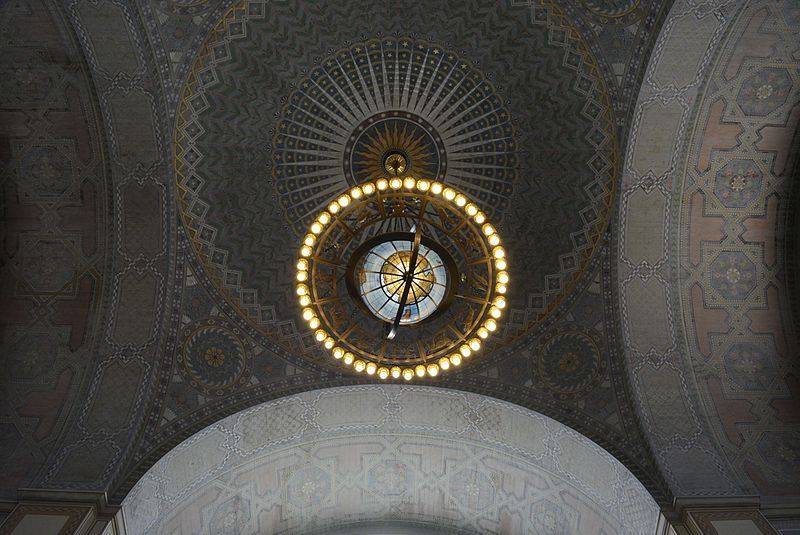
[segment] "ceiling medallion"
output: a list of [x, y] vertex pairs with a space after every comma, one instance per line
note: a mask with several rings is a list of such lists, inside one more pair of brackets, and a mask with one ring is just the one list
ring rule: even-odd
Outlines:
[[400, 151], [406, 159], [407, 167], [401, 174], [441, 180], [458, 188], [480, 202], [484, 212], [493, 217], [500, 217], [508, 207], [519, 164], [515, 130], [505, 103], [488, 76], [466, 55], [439, 44], [405, 36], [385, 36], [351, 43], [316, 61], [300, 80], [293, 80], [277, 119], [271, 146], [271, 177], [287, 222], [295, 232], [302, 233], [331, 197], [346, 188], [385, 176], [383, 164], [387, 154]]
[[480, 350], [483, 343], [498, 327], [497, 321], [503, 314], [509, 280], [506, 255], [498, 234], [478, 205], [457, 189], [438, 181], [401, 174], [408, 164], [405, 154], [396, 151], [383, 157], [385, 177], [361, 183], [343, 192], [320, 212], [308, 229], [299, 253], [296, 291], [303, 316], [317, 341], [335, 358], [357, 371], [385, 379], [436, 376], [442, 371], [459, 365]]

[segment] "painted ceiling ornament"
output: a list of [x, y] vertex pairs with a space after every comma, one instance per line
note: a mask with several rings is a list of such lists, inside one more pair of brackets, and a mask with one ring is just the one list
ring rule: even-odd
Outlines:
[[489, 80], [468, 61], [442, 46], [407, 37], [384, 37], [353, 44], [320, 61], [286, 99], [275, 131], [272, 174], [281, 202], [291, 223], [301, 232], [327, 200], [338, 191], [384, 175], [383, 162], [387, 155], [401, 153], [409, 166], [405, 172], [414, 176], [436, 177], [463, 190], [481, 202], [490, 215], [505, 208], [516, 174], [516, 144], [510, 115]]
[[210, 318], [202, 322], [185, 326], [182, 335], [182, 349], [177, 356], [180, 371], [192, 387], [208, 395], [220, 396], [228, 393], [234, 388], [247, 383], [252, 372], [252, 344], [244, 340], [238, 328], [223, 320]]
[[356, 370], [385, 379], [437, 376], [441, 371], [457, 366], [480, 350], [483, 343], [495, 330], [507, 304], [505, 296], [509, 282], [506, 255], [498, 233], [477, 203], [458, 190], [439, 181], [399, 174], [414, 163], [395, 151], [383, 158], [385, 176], [355, 185], [328, 203], [310, 225], [299, 252], [296, 291], [303, 316], [315, 338], [333, 357]]
[[542, 380], [545, 388], [564, 398], [583, 392], [595, 386], [602, 376], [604, 365], [600, 348], [602, 344], [597, 332], [575, 324], [568, 324], [557, 330], [543, 344], [538, 352], [538, 374]]
[[[441, 32], [425, 16], [414, 13], [404, 24], [430, 39], [393, 34], [393, 23], [382, 21], [373, 36], [360, 35], [334, 4], [321, 4], [319, 10], [299, 16], [297, 3], [236, 2], [214, 27], [193, 62], [176, 112], [175, 171], [178, 205], [183, 226], [203, 277], [224, 300], [231, 318], [257, 342], [289, 359], [336, 367], [296, 320], [295, 280], [284, 275], [297, 263], [293, 237], [302, 240], [320, 213], [335, 199], [358, 185], [385, 177], [384, 160], [393, 154], [399, 175], [436, 180], [468, 197], [502, 233], [504, 249], [514, 261], [514, 294], [507, 294], [503, 328], [483, 344], [482, 351], [489, 359], [520, 350], [545, 333], [568, 306], [597, 255], [611, 212], [619, 163], [611, 100], [591, 51], [557, 6], [547, 5], [544, 19], [531, 19], [528, 10], [499, 5], [505, 45], [495, 51], [490, 40], [474, 42], [471, 32]], [[420, 322], [402, 328], [425, 332], [458, 308], [431, 283], [430, 300], [420, 302]], [[287, 45], [278, 28], [294, 28], [302, 18], [319, 35], [293, 29], [295, 55], [279, 53]], [[450, 258], [459, 266], [459, 254], [445, 247], [446, 255], [434, 248], [426, 252], [431, 267]], [[347, 298], [358, 308], [341, 314], [364, 313], [364, 300]], [[431, 310], [446, 310], [425, 320], [425, 308], [442, 298]], [[511, 38], [523, 28], [532, 38]], [[442, 239], [422, 234], [442, 245]], [[397, 231], [410, 233], [410, 224]]]

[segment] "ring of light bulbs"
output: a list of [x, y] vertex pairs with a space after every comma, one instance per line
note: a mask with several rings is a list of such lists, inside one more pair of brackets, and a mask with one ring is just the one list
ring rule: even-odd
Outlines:
[[[497, 321], [501, 318], [507, 303], [505, 297], [509, 282], [506, 254], [496, 229], [487, 221], [487, 217], [471, 199], [451, 186], [435, 181], [410, 177], [390, 177], [364, 182], [350, 189], [328, 205], [311, 224], [300, 248], [296, 274], [296, 292], [302, 311], [302, 316], [314, 334], [316, 341], [336, 359], [357, 372], [379, 377], [384, 380], [391, 378], [409, 381], [415, 378], [434, 377], [443, 371], [460, 366], [467, 359], [479, 352], [484, 342], [498, 327]], [[341, 342], [322, 327], [314, 301], [314, 290], [308, 285], [318, 238], [340, 213], [346, 210], [351, 203], [381, 194], [406, 192], [438, 198], [451, 203], [457, 210], [462, 210], [471, 221], [478, 225], [496, 270], [492, 297], [481, 318], [472, 324], [476, 327], [464, 336], [463, 343], [450, 354], [429, 362], [408, 366], [393, 365], [377, 362], [365, 353], [357, 355], [341, 346]]]

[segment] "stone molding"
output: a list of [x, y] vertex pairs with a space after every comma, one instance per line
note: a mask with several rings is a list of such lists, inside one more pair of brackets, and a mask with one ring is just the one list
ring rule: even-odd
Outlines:
[[[122, 516], [116, 514], [121, 510], [121, 506], [108, 504], [107, 493], [42, 489], [19, 489], [18, 500], [0, 527], [0, 535], [14, 535], [21, 526], [26, 534], [32, 529], [45, 530], [36, 532], [42, 535], [124, 535], [125, 531], [122, 522]], [[36, 516], [41, 520], [48, 517], [65, 517], [60, 527], [57, 522], [36, 524]], [[9, 506], [12, 502], [4, 501], [2, 507]]]

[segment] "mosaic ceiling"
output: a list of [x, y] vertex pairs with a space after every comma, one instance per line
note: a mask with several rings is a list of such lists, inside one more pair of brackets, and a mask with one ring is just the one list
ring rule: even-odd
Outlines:
[[[474, 198], [502, 234], [514, 285], [497, 335], [468, 366], [435, 381], [438, 386], [499, 398], [550, 417], [594, 440], [636, 475], [660, 505], [676, 494], [751, 493], [789, 497], [798, 472], [790, 454], [771, 453], [787, 436], [796, 441], [797, 350], [787, 291], [789, 253], [781, 247], [788, 224], [798, 96], [796, 41], [798, 11], [791, 1], [747, 4], [577, 0], [496, 3], [328, 2], [199, 0], [67, 1], [61, 4], [33, 0], [0, 4], [0, 25], [7, 36], [0, 154], [5, 215], [0, 304], [3, 353], [12, 365], [3, 368], [2, 442], [0, 498], [14, 499], [17, 486], [107, 491], [118, 503], [154, 463], [191, 434], [253, 405], [310, 390], [372, 381], [348, 372], [319, 348], [302, 320], [294, 291], [294, 268], [300, 241], [314, 215], [342, 190], [379, 173], [375, 156], [402, 145], [413, 173], [435, 175]], [[374, 22], [368, 29], [352, 24], [353, 12]]]
[[[798, 348], [787, 284], [787, 244], [781, 239], [794, 216], [787, 204], [792, 194], [791, 174], [796, 173], [799, 88], [797, 50], [800, 10], [792, 3], [752, 2], [739, 11], [720, 4], [713, 18], [696, 17], [688, 4], [677, 3], [674, 36], [691, 35], [699, 44], [694, 55], [685, 55], [687, 64], [695, 66], [678, 76], [664, 69], [665, 59], [651, 63], [637, 110], [629, 159], [623, 176], [620, 266], [623, 328], [634, 389], [639, 390], [644, 425], [652, 430], [654, 451], [672, 485], [685, 494], [746, 493], [783, 499], [796, 495], [800, 468], [795, 458], [798, 445], [797, 407]], [[677, 37], [661, 41], [664, 49], [683, 49]], [[677, 132], [666, 136], [673, 142], [661, 144], [665, 130]], [[646, 217], [652, 224], [640, 225]]]
[[[373, 30], [374, 38], [362, 39], [363, 27], [346, 31], [350, 12], [325, 8], [307, 14], [307, 30], [294, 35], [292, 64], [287, 63], [285, 36], [273, 30], [296, 17], [295, 7], [251, 3], [235, 5], [217, 25], [193, 64], [178, 107], [176, 141], [177, 184], [186, 232], [212, 281], [235, 309], [244, 310], [254, 327], [264, 334], [262, 342], [314, 359], [319, 352], [303, 326], [295, 330], [286, 321], [298, 318], [291, 280], [274, 274], [291, 272], [295, 261], [286, 230], [293, 232], [298, 243], [319, 211], [351, 186], [379, 175], [384, 153], [393, 147], [407, 147], [410, 174], [442, 179], [471, 196], [503, 233], [514, 281], [508, 315], [497, 348], [530, 334], [572, 291], [597, 250], [610, 210], [618, 159], [610, 96], [586, 43], [572, 35], [559, 10], [543, 7], [533, 17], [529, 9], [505, 9], [496, 31], [505, 37], [493, 45], [502, 55], [464, 41], [468, 28], [441, 29], [419, 9], [381, 21]], [[405, 26], [431, 38], [425, 41], [404, 35], [389, 37]], [[370, 14], [376, 7], [368, 2], [349, 9]], [[340, 30], [333, 37], [318, 29], [323, 22]], [[488, 77], [502, 81], [502, 89], [494, 87]], [[531, 248], [547, 254], [529, 255]]]

